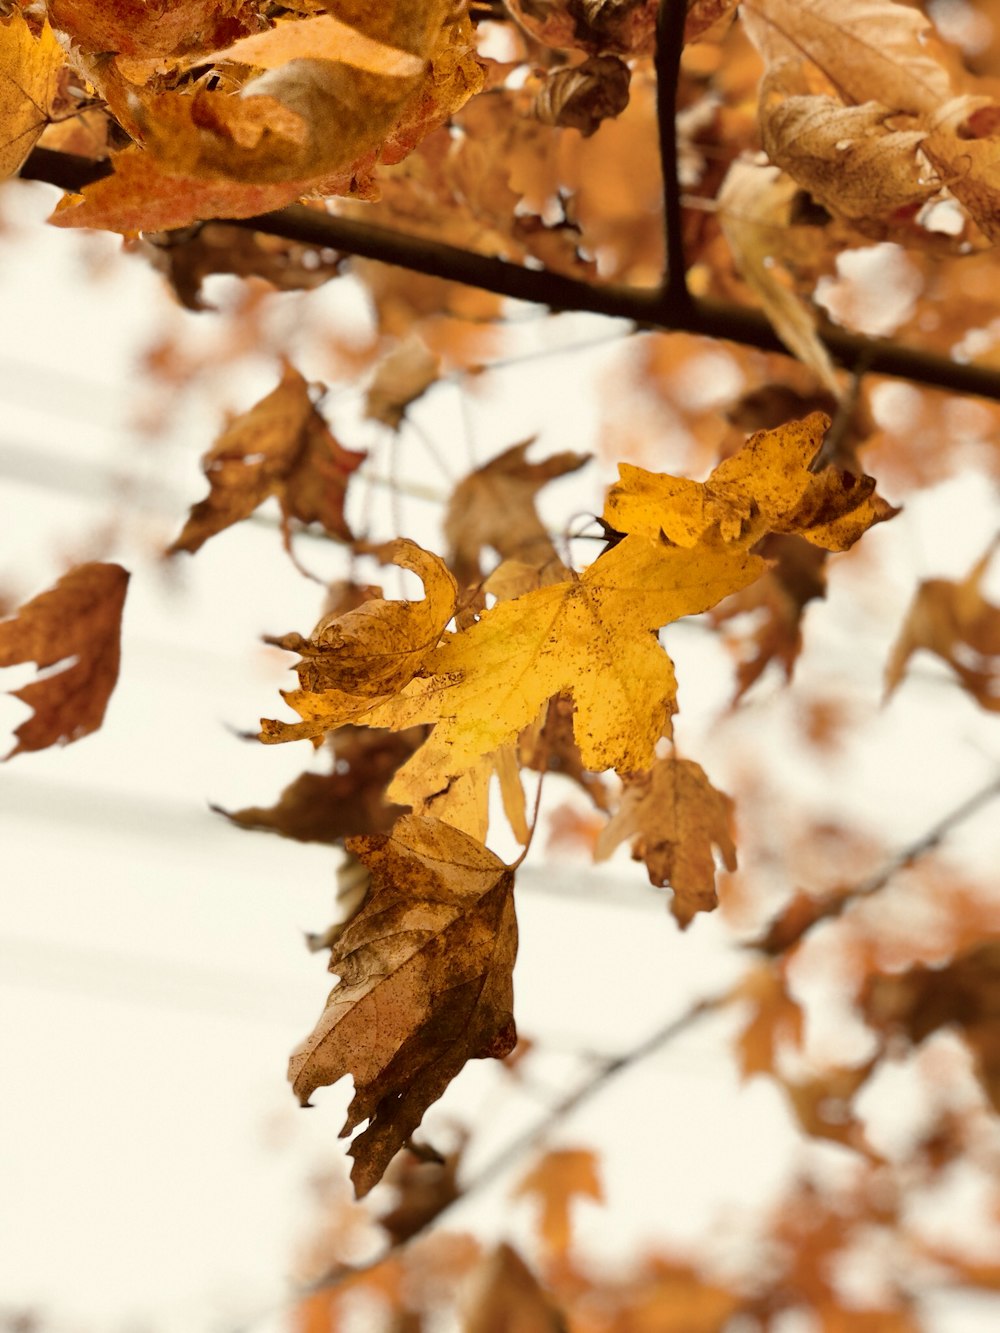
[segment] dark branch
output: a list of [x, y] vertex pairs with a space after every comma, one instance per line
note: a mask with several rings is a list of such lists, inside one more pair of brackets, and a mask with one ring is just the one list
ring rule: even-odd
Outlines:
[[666, 271], [661, 291], [660, 313], [665, 309], [673, 320], [679, 312], [687, 310], [690, 304], [686, 278], [686, 263], [684, 253], [676, 121], [676, 107], [687, 5], [679, 0], [660, 0], [657, 21], [655, 62], [657, 98], [657, 119], [662, 180]]
[[[468, 251], [372, 224], [294, 206], [272, 213], [235, 221], [234, 225], [383, 262], [560, 311], [582, 311], [631, 320], [640, 328], [686, 332], [789, 355], [762, 312], [740, 306], [698, 299], [663, 298], [657, 289], [635, 289], [595, 284]], [[834, 361], [850, 369], [862, 362], [870, 373], [902, 378], [926, 386], [1000, 401], [1000, 376], [995, 369], [961, 364], [914, 349], [833, 329], [820, 334]], [[21, 176], [75, 191], [109, 173], [107, 165], [35, 148], [22, 169]]]

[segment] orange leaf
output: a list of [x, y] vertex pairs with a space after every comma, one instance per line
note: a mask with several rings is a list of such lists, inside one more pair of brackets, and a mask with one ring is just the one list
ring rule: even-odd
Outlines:
[[563, 1258], [568, 1254], [571, 1242], [571, 1206], [577, 1197], [589, 1198], [597, 1202], [603, 1202], [603, 1191], [598, 1172], [595, 1154], [589, 1150], [559, 1149], [547, 1152], [517, 1186], [515, 1196], [536, 1198], [540, 1207], [539, 1230], [542, 1241], [550, 1257]]

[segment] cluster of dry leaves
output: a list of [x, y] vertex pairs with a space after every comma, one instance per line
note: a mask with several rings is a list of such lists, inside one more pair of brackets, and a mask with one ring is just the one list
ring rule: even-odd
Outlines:
[[[514, 1051], [515, 868], [490, 851], [491, 792], [499, 792], [508, 829], [526, 850], [537, 820], [526, 789], [548, 772], [573, 781], [593, 810], [569, 830], [599, 861], [627, 842], [682, 927], [719, 904], [718, 877], [738, 864], [733, 801], [670, 742], [679, 684], [658, 632], [676, 620], [704, 614], [737, 645], [736, 703], [775, 664], [792, 676], [807, 605], [825, 595], [828, 562], [896, 512], [877, 492], [868, 466], [905, 491], [958, 464], [941, 442], [949, 405], [928, 395], [913, 407], [914, 431], [894, 430], [866, 385], [853, 399], [819, 339], [817, 294], [848, 252], [887, 242], [905, 249], [920, 291], [898, 323], [915, 344], [948, 353], [973, 333], [987, 363], [1000, 336], [993, 299], [983, 292], [1000, 215], [1000, 43], [947, 45], [916, 7], [875, 0], [689, 0], [677, 106], [689, 285], [697, 297], [760, 302], [800, 364], [734, 350], [742, 387], [706, 408], [684, 400], [683, 382], [705, 347], [687, 336], [646, 338], [632, 356], [648, 409], [683, 426], [690, 466], [665, 468], [618, 423], [608, 446], [660, 467], [623, 462], [598, 515], [602, 549], [581, 569], [538, 516], [538, 493], [588, 462], [569, 450], [537, 459], [519, 442], [469, 473], [447, 498], [440, 553], [402, 536], [372, 544], [345, 516], [363, 455], [338, 441], [323, 410], [323, 392], [285, 359], [278, 386], [227, 425], [203, 458], [208, 487], [169, 550], [189, 553], [277, 499], [287, 551], [304, 526], [419, 578], [423, 596], [400, 600], [353, 581], [332, 586], [316, 628], [271, 640], [297, 657], [298, 686], [284, 695], [296, 719], [263, 721], [261, 740], [324, 745], [328, 771], [305, 771], [272, 806], [229, 814], [237, 825], [346, 847], [356, 892], [342, 919], [316, 940], [338, 981], [316, 1026], [292, 1057], [289, 1076], [300, 1100], [350, 1074], [355, 1191], [365, 1195], [393, 1165], [401, 1202], [380, 1220], [390, 1257], [303, 1302], [301, 1329], [340, 1327], [340, 1303], [359, 1286], [377, 1293], [401, 1329], [421, 1328], [445, 1285], [469, 1279], [468, 1329], [718, 1330], [739, 1314], [767, 1328], [789, 1308], [812, 1311], [824, 1329], [918, 1329], [916, 1301], [901, 1282], [874, 1308], [846, 1310], [831, 1272], [850, 1241], [879, 1230], [965, 1283], [996, 1287], [996, 1269], [935, 1252], [907, 1228], [904, 1180], [872, 1148], [854, 1101], [890, 1050], [955, 1027], [965, 1040], [988, 1107], [1000, 1108], [997, 923], [979, 895], [937, 894], [947, 931], [901, 943], [863, 913], [871, 883], [797, 894], [751, 942], [756, 962], [719, 1006], [741, 1006], [740, 1071], [776, 1080], [801, 1131], [857, 1154], [857, 1186], [835, 1202], [803, 1183], [761, 1233], [784, 1257], [764, 1280], [728, 1283], [677, 1257], [659, 1257], [620, 1282], [588, 1276], [571, 1253], [570, 1202], [600, 1194], [593, 1158], [582, 1152], [550, 1153], [522, 1187], [541, 1201], [539, 1273], [508, 1247], [485, 1257], [468, 1237], [408, 1246], [458, 1195], [458, 1162], [397, 1157], [466, 1061]], [[108, 174], [55, 208], [54, 224], [119, 231], [162, 270], [184, 306], [203, 308], [202, 281], [224, 271], [246, 283], [230, 312], [235, 357], [254, 344], [268, 290], [309, 289], [340, 274], [344, 258], [224, 224], [299, 201], [579, 277], [647, 285], [660, 277], [663, 239], [655, 127], [656, 0], [363, 3], [54, 0], [0, 5], [0, 171], [15, 174], [36, 144], [106, 162]], [[117, 677], [119, 631], [128, 573], [113, 563], [81, 565], [0, 625], [0, 667], [34, 661], [44, 675], [16, 693], [34, 712], [18, 729], [13, 754], [80, 738], [99, 726]], [[475, 365], [502, 339], [502, 303], [456, 284], [357, 262], [350, 266], [371, 296], [376, 331], [367, 347], [328, 340], [331, 364], [369, 379], [368, 416], [399, 433], [411, 404], [445, 373]], [[941, 657], [978, 705], [996, 712], [1000, 695], [1000, 610], [981, 592], [993, 545], [965, 580], [921, 583], [885, 670], [890, 694], [920, 648]], [[804, 1013], [793, 979], [832, 920], [852, 933], [856, 1006], [875, 1048], [864, 1064], [803, 1073], [785, 1058], [801, 1045]], [[943, 1120], [909, 1163], [927, 1181], [968, 1149], [969, 1124]], [[199, 372], [167, 341], [149, 362], [175, 394]], [[977, 427], [994, 444], [1000, 417], [983, 406]], [[979, 5], [1000, 33], [1000, 5]]]

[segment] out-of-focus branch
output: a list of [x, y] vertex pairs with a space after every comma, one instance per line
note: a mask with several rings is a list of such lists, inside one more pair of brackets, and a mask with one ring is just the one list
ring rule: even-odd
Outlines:
[[[234, 221], [233, 225], [402, 267], [555, 310], [587, 312], [633, 321], [640, 328], [683, 332], [733, 342], [771, 352], [789, 354], [762, 313], [746, 307], [696, 298], [676, 300], [657, 289], [638, 289], [593, 283], [465, 250], [370, 223], [292, 205], [276, 212]], [[852, 368], [863, 363], [870, 374], [890, 375], [929, 387], [1000, 401], [1000, 375], [994, 369], [959, 363], [887, 342], [829, 329], [819, 335], [836, 363]], [[75, 191], [109, 173], [107, 165], [48, 150], [34, 149], [21, 170], [22, 178], [43, 181]]]

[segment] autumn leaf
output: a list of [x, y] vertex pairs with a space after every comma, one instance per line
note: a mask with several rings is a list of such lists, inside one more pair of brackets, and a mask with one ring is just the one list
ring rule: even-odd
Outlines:
[[566, 1333], [567, 1323], [552, 1298], [516, 1251], [506, 1243], [502, 1243], [472, 1276], [462, 1328], [465, 1333], [549, 1333]]
[[208, 496], [192, 508], [189, 518], [168, 553], [197, 551], [206, 540], [249, 516], [267, 497], [278, 497], [286, 527], [293, 517], [306, 524], [319, 521], [329, 534], [349, 541], [351, 536], [343, 511], [348, 477], [361, 463], [366, 455], [345, 450], [334, 437], [312, 402], [308, 382], [287, 363], [277, 388], [229, 424], [202, 461], [211, 488]]
[[722, 603], [710, 613], [713, 624], [719, 625], [749, 614], [753, 619], [753, 626], [745, 639], [736, 639], [734, 646], [738, 654], [736, 702], [760, 677], [773, 660], [780, 665], [787, 680], [791, 678], [802, 647], [802, 620], [809, 602], [826, 596], [826, 551], [794, 535], [775, 534], [764, 539], [757, 552], [772, 565], [760, 580]]
[[233, 823], [245, 829], [271, 831], [299, 841], [338, 844], [351, 835], [388, 832], [397, 817], [404, 813], [401, 807], [385, 803], [385, 789], [395, 770], [411, 755], [424, 738], [420, 730], [397, 733], [345, 727], [338, 730], [329, 751], [331, 769], [327, 772], [303, 772], [283, 790], [277, 804], [269, 808], [253, 806], [230, 812], [214, 807]]
[[889, 657], [885, 674], [885, 697], [891, 696], [901, 682], [912, 654], [922, 649], [933, 653], [950, 666], [968, 692], [988, 711], [1000, 711], [1000, 662], [1000, 609], [982, 595], [981, 584], [993, 557], [996, 543], [992, 541], [986, 552], [961, 582], [933, 578], [920, 584]]
[[[297, 669], [302, 689], [283, 696], [322, 724], [308, 728], [311, 736], [357, 718], [365, 725], [372, 725], [370, 712], [377, 703], [404, 688], [423, 668], [455, 611], [457, 587], [443, 560], [406, 539], [398, 539], [371, 551], [381, 559], [417, 573], [425, 585], [425, 597], [418, 601], [389, 600], [374, 597], [347, 611], [321, 619], [308, 640], [295, 633], [273, 641], [280, 647], [303, 654]], [[298, 738], [298, 731], [286, 734], [285, 724], [263, 724], [265, 740]]]
[[18, 170], [44, 130], [61, 97], [61, 82], [66, 69], [65, 55], [48, 23], [44, 23], [37, 38], [32, 32], [22, 14], [16, 10], [0, 27], [0, 171], [0, 179], [13, 175]]
[[379, 421], [393, 429], [398, 430], [408, 407], [422, 396], [429, 386], [439, 378], [440, 360], [416, 337], [402, 343], [380, 362], [366, 396], [366, 417]]
[[515, 559], [528, 566], [543, 567], [551, 563], [564, 572], [564, 567], [535, 508], [536, 495], [549, 482], [577, 471], [589, 461], [589, 456], [565, 451], [531, 463], [526, 454], [534, 441], [528, 440], [511, 447], [471, 473], [453, 491], [444, 520], [444, 532], [449, 547], [448, 562], [460, 584], [476, 583], [484, 572], [482, 558], [485, 547], [493, 547], [503, 560]]
[[368, 1192], [416, 1129], [427, 1110], [470, 1058], [504, 1057], [514, 1047], [512, 972], [517, 945], [512, 872], [488, 850], [448, 825], [411, 815], [398, 820], [391, 834], [352, 839], [347, 847], [367, 865], [373, 881], [368, 899], [331, 950], [330, 967], [340, 978], [315, 1029], [291, 1057], [288, 1078], [303, 1105], [315, 1090], [351, 1073], [355, 1089], [342, 1136], [367, 1120], [369, 1126], [352, 1142], [353, 1180], [359, 1198]]
[[[129, 574], [118, 564], [88, 563], [75, 567], [52, 587], [21, 607], [14, 617], [0, 623], [0, 668], [34, 660], [45, 676], [11, 693], [33, 708], [35, 713], [16, 729], [17, 744], [6, 757], [80, 739], [100, 727], [119, 671], [121, 618]], [[64, 663], [61, 670], [48, 670]]]
[[664, 536], [681, 547], [692, 548], [709, 539], [753, 545], [768, 532], [796, 534], [827, 550], [845, 551], [874, 524], [892, 517], [897, 512], [876, 494], [874, 479], [829, 466], [814, 474], [809, 467], [819, 453], [830, 419], [817, 411], [800, 421], [753, 434], [737, 453], [717, 466], [705, 483], [649, 472], [629, 464], [620, 465], [620, 482], [610, 490], [604, 514], [605, 523], [619, 531]]
[[[549, 586], [488, 609], [469, 629], [450, 635], [424, 660], [420, 673], [400, 693], [353, 720], [394, 728], [436, 722], [433, 734], [411, 762], [435, 776], [438, 791], [485, 755], [514, 740], [553, 694], [565, 694], [575, 701], [574, 731], [584, 767], [598, 772], [610, 767], [629, 773], [649, 767], [655, 747], [675, 708], [676, 683], [671, 662], [654, 632], [682, 615], [697, 614], [764, 572], [764, 563], [746, 551], [715, 548], [688, 551], [628, 536], [575, 579]], [[313, 735], [338, 721], [326, 720], [322, 698], [299, 690], [285, 696], [305, 720], [301, 727], [264, 723], [263, 738], [281, 740]], [[403, 766], [389, 795], [407, 780], [409, 765]]]
[[115, 53], [139, 57], [164, 57], [180, 52], [209, 51], [223, 43], [231, 42], [260, 24], [255, 5], [243, 0], [133, 0], [49, 0], [48, 7], [54, 26], [70, 35], [77, 44], [90, 52]]
[[600, 835], [595, 850], [595, 860], [606, 860], [622, 841], [633, 839], [632, 859], [645, 861], [652, 884], [673, 889], [670, 909], [682, 928], [686, 928], [698, 911], [712, 911], [717, 905], [715, 848], [729, 871], [736, 870], [736, 850], [733, 838], [733, 804], [730, 798], [713, 787], [701, 766], [691, 761], [671, 757], [658, 760], [648, 772], [627, 777], [619, 807]]
[[588, 1198], [596, 1202], [603, 1202], [604, 1196], [594, 1152], [581, 1149], [554, 1149], [545, 1153], [517, 1185], [514, 1196], [536, 1199], [539, 1211], [538, 1227], [541, 1240], [549, 1257], [560, 1261], [567, 1256], [571, 1247], [571, 1209], [576, 1198]]
[[537, 116], [544, 123], [578, 130], [585, 139], [593, 134], [605, 120], [617, 117], [629, 103], [630, 68], [617, 56], [605, 54], [591, 57], [581, 64], [553, 71], [548, 75], [536, 98], [534, 109]]
[[736, 1038], [736, 1054], [741, 1076], [745, 1080], [759, 1073], [776, 1074], [778, 1053], [784, 1042], [799, 1047], [803, 1037], [805, 1013], [790, 993], [785, 967], [766, 964], [752, 969], [734, 989], [731, 999], [748, 1005], [747, 1021]]
[[955, 1027], [972, 1050], [978, 1077], [994, 1109], [1000, 1113], [1000, 941], [989, 937], [964, 950], [942, 967], [917, 964], [898, 974], [871, 974], [864, 981], [859, 1003], [867, 1021], [883, 1034], [902, 1033], [915, 1045], [943, 1027]]
[[786, 347], [815, 373], [816, 377], [834, 398], [839, 398], [840, 388], [830, 355], [817, 334], [815, 310], [795, 290], [783, 258], [788, 253], [792, 205], [798, 186], [774, 166], [737, 158], [731, 165], [717, 197], [719, 222], [737, 269], [759, 298], [766, 315]]

